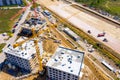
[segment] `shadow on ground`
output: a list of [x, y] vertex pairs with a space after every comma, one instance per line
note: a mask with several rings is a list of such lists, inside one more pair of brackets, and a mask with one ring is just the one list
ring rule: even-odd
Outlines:
[[12, 75], [10, 76], [18, 77], [24, 75], [26, 75], [30, 73], [31, 72], [20, 68], [19, 67], [9, 63], [9, 62], [5, 60], [4, 62], [0, 63], [0, 70], [6, 73]]

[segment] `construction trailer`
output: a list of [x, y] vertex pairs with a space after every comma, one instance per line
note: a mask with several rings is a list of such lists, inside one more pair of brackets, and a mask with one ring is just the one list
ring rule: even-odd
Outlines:
[[76, 41], [80, 40], [80, 37], [71, 30], [69, 28], [65, 28], [63, 31], [68, 35], [74, 40]]
[[104, 60], [100, 62], [102, 63], [102, 64], [111, 71], [115, 72], [115, 69], [108, 63]]
[[47, 80], [79, 80], [79, 78], [81, 71], [82, 66], [84, 57], [84, 52], [81, 52], [76, 50], [72, 50], [67, 48], [61, 47], [59, 47], [51, 58], [46, 65], [47, 69], [47, 75], [49, 79]]

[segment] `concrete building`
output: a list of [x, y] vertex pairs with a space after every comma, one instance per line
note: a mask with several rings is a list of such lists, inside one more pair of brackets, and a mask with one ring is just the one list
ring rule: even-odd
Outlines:
[[22, 4], [22, 0], [16, 0], [16, 4]]
[[65, 28], [63, 31], [73, 39], [76, 41], [80, 40], [80, 37], [71, 30], [69, 28]]
[[3, 6], [3, 2], [4, 1], [0, 0], [0, 6]]
[[48, 76], [50, 80], [79, 80], [79, 78], [83, 62], [84, 54], [84, 52], [76, 51], [77, 50], [72, 50], [67, 48], [61, 47], [59, 47], [56, 51], [54, 55], [52, 57], [48, 62], [46, 65], [47, 67], [47, 76]]
[[10, 2], [10, 0], [6, 0], [6, 4], [8, 5], [12, 4]]
[[[19, 4], [15, 2], [20, 1], [20, 0], [11, 0], [11, 2], [12, 4]], [[20, 4], [20, 3], [19, 3]]]
[[21, 5], [22, 4], [22, 0], [0, 0], [0, 6], [4, 6], [11, 5], [16, 5], [14, 4]]
[[[38, 59], [36, 57], [36, 51], [35, 47], [34, 42], [33, 40], [30, 40], [26, 42], [25, 43], [18, 47], [14, 48], [10, 45], [7, 47], [8, 48], [4, 50], [4, 52], [6, 56], [7, 61], [21, 68], [31, 72], [33, 70], [34, 70], [38, 62]], [[38, 43], [39, 47], [40, 53], [44, 53], [43, 52], [41, 45], [42, 47], [42, 42], [40, 42]], [[17, 40], [19, 41], [17, 42], [24, 40], [21, 38]]]

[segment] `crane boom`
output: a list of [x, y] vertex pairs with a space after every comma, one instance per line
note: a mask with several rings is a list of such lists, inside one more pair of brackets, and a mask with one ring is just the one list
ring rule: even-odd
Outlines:
[[34, 42], [36, 50], [36, 55], [38, 60], [39, 66], [39, 70], [37, 71], [41, 71], [39, 72], [43, 71], [42, 60], [40, 56], [40, 53], [38, 44], [38, 40], [34, 40]]
[[48, 29], [42, 30], [40, 30], [36, 33], [34, 29], [34, 28], [31, 29], [33, 34], [30, 38], [29, 36], [28, 39], [23, 40], [25, 41], [18, 42], [14, 44], [13, 45], [14, 49], [15, 48], [22, 45], [24, 43], [29, 40], [37, 37], [41, 34], [46, 31], [48, 31]]
[[[34, 29], [35, 28], [31, 29], [33, 34], [33, 35], [24, 41], [19, 43], [17, 43], [15, 47], [16, 47], [22, 44], [28, 40], [33, 38], [34, 40], [35, 47], [36, 51], [36, 56], [38, 60], [39, 66], [39, 70], [37, 71], [41, 73], [39, 74], [44, 74], [45, 69], [44, 71], [42, 63], [42, 58], [41, 58], [38, 44], [38, 40], [36, 39], [34, 38], [36, 38], [41, 34], [46, 31], [51, 32], [49, 31], [51, 30], [49, 29], [55, 27], [56, 25], [51, 23], [46, 17], [44, 17], [46, 21], [48, 24], [49, 25], [51, 25], [49, 26], [51, 27], [48, 29], [42, 30], [38, 30], [36, 33]], [[34, 1], [36, 0], [32, 0]], [[23, 9], [23, 11], [24, 11], [24, 10]]]
[[15, 42], [17, 43], [13, 44], [13, 48], [15, 48], [22, 45], [24, 43], [30, 39], [28, 38], [29, 39], [24, 39], [26, 40], [19, 42]]
[[32, 0], [33, 2], [34, 11], [35, 17], [38, 17], [35, 7], [36, 7], [35, 0]]

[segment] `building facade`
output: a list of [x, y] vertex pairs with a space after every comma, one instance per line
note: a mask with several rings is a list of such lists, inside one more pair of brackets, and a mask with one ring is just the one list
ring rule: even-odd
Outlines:
[[[10, 45], [7, 47], [8, 48], [4, 50], [4, 52], [6, 56], [6, 60], [12, 64], [13, 64], [21, 68], [31, 72], [32, 71], [36, 68], [37, 65], [38, 67], [38, 62], [39, 64], [38, 59], [36, 56], [36, 49], [34, 43], [34, 42], [35, 41], [31, 40], [26, 42], [25, 43], [18, 47], [14, 48]], [[43, 52], [42, 48], [41, 50], [42, 44], [42, 42], [39, 42], [38, 44], [39, 46], [40, 56]], [[21, 41], [20, 39], [18, 42]]]
[[7, 57], [7, 61], [11, 63], [16, 65], [17, 66], [30, 72], [35, 68], [35, 64], [38, 64], [36, 62], [38, 61], [36, 59], [34, 54], [33, 57], [29, 60], [18, 57], [8, 53], [5, 53], [6, 57]]
[[50, 80], [79, 80], [79, 76], [74, 75], [63, 71], [52, 68], [48, 67], [47, 70], [48, 68], [48, 75]]
[[0, 6], [4, 6], [13, 5], [17, 4], [15, 5], [21, 5], [23, 3], [22, 0], [0, 0]]
[[47, 66], [47, 75], [50, 80], [79, 80], [79, 76], [81, 71], [83, 61], [84, 53], [85, 52], [82, 52], [74, 50], [68, 49], [63, 47], [59, 47], [56, 51], [54, 55], [52, 57], [48, 62], [46, 66]]

